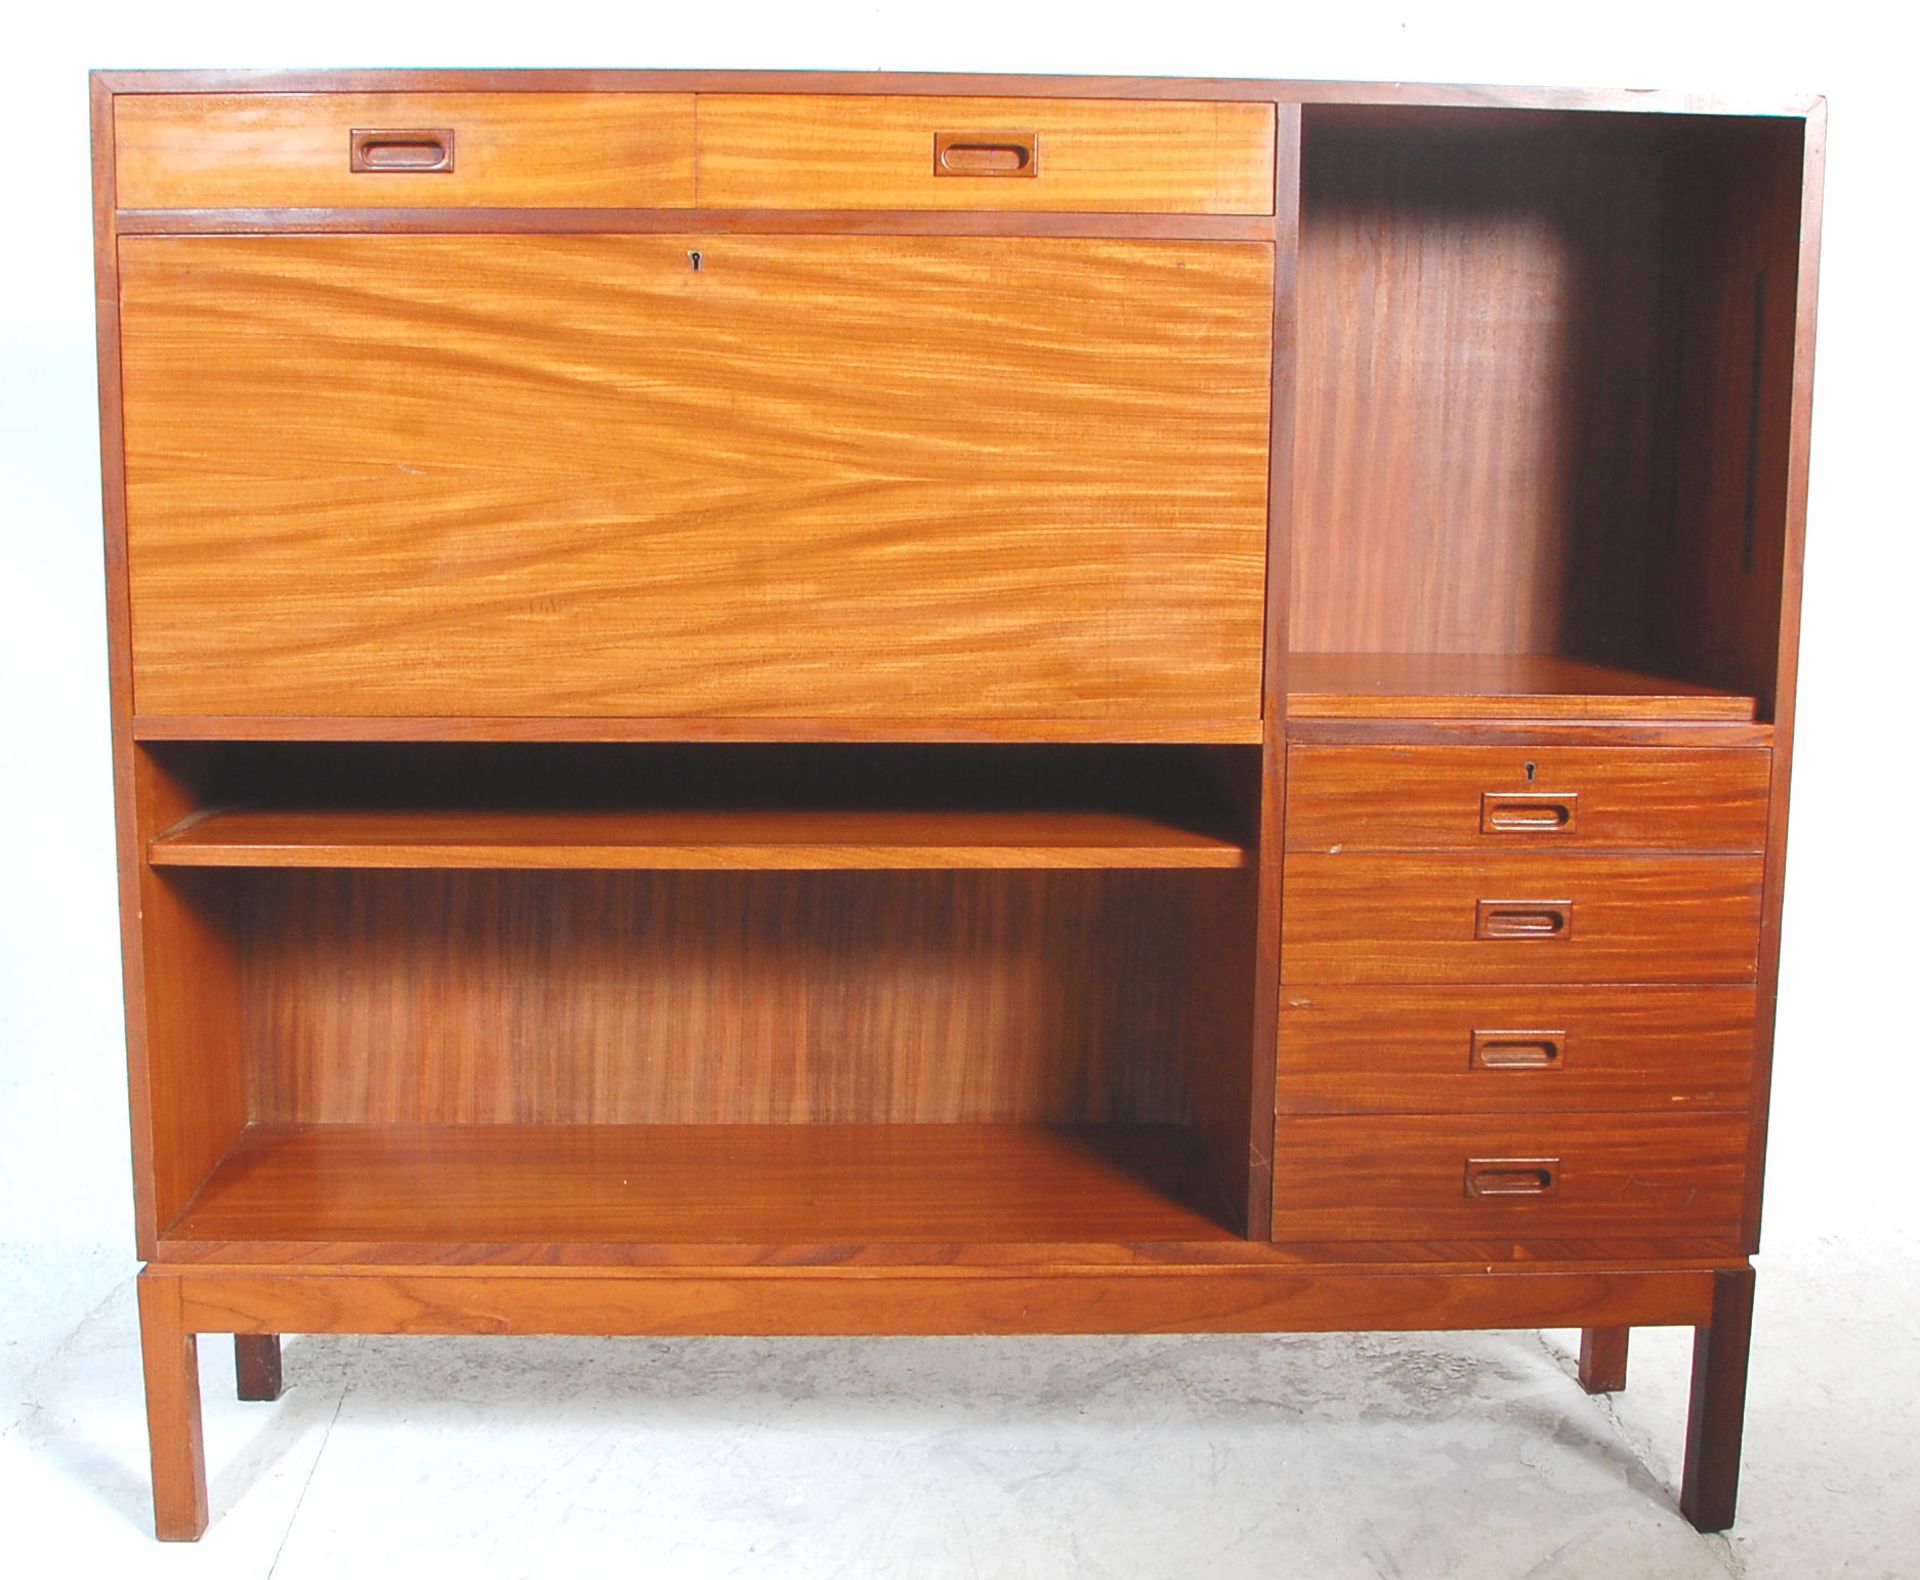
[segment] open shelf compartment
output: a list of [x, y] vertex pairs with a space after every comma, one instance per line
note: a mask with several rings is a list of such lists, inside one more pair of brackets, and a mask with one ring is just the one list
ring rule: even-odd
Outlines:
[[249, 1126], [164, 1239], [188, 1255], [214, 1244], [407, 1246], [437, 1257], [453, 1246], [851, 1246], [872, 1244], [1133, 1243], [1229, 1239], [1213, 1182], [1192, 1132], [1176, 1125], [333, 1125]]
[[1801, 130], [1791, 120], [1315, 104], [1302, 109], [1298, 368], [1290, 524], [1288, 714], [1299, 719], [1507, 719], [1739, 724], [1772, 723], [1779, 684], [1791, 417]]
[[1244, 798], [1251, 753], [1188, 748], [752, 747], [751, 746], [234, 745], [156, 748], [200, 767], [199, 805], [150, 841], [149, 860], [166, 867], [505, 869], [952, 869], [1246, 868], [1248, 834], [1231, 807], [1236, 792]]
[[143, 745], [136, 765], [157, 812], [143, 883], [151, 936], [168, 936], [178, 967], [156, 983], [152, 1079], [174, 1169], [155, 1193], [161, 1255], [317, 1256], [375, 1243], [431, 1262], [481, 1243], [505, 1261], [551, 1246], [721, 1245], [1165, 1242], [1236, 1235], [1246, 1184], [1257, 871], [1248, 857], [1260, 754], [1246, 748], [793, 747], [249, 742]]
[[1756, 721], [1757, 699], [1621, 668], [1552, 655], [1508, 654], [1295, 653], [1288, 660], [1288, 718], [1296, 720], [1356, 720], [1379, 719], [1752, 724]]

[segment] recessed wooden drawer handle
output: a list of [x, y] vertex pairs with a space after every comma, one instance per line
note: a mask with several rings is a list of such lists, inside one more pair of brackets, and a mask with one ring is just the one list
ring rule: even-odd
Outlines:
[[936, 132], [935, 137], [935, 175], [941, 177], [1036, 177], [1038, 173], [1037, 132]]
[[1523, 792], [1486, 792], [1481, 797], [1481, 829], [1483, 833], [1526, 834], [1573, 833], [1577, 827], [1577, 793]]
[[1555, 1194], [1558, 1185], [1560, 1162], [1559, 1158], [1491, 1158], [1467, 1160], [1465, 1167], [1465, 1191], [1469, 1197], [1540, 1197]]
[[1565, 1033], [1561, 1031], [1522, 1031], [1476, 1030], [1471, 1033], [1470, 1068], [1491, 1070], [1555, 1069], [1564, 1068]]
[[413, 130], [381, 129], [355, 129], [350, 132], [350, 171], [358, 173], [451, 173], [454, 169], [454, 133], [451, 129]]
[[1571, 935], [1572, 902], [1561, 900], [1533, 900], [1501, 901], [1481, 900], [1476, 903], [1475, 938], [1486, 940], [1542, 940], [1565, 939]]

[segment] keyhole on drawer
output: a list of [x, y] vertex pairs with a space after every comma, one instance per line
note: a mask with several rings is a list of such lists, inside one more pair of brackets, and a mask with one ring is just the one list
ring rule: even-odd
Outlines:
[[1535, 782], [1537, 769], [1536, 762], [1526, 762], [1524, 766], [1525, 781], [1529, 783]]
[[700, 272], [703, 264], [703, 254], [697, 250], [689, 250], [688, 255], [691, 267], [694, 272]]

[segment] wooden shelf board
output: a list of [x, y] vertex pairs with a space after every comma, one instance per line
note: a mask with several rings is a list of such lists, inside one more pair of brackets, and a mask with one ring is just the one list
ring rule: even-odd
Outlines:
[[1473, 719], [1681, 721], [1752, 723], [1758, 714], [1755, 699], [1641, 673], [1550, 655], [1464, 654], [1293, 653], [1287, 660], [1289, 719]]
[[1242, 868], [1249, 859], [1241, 845], [1145, 816], [1099, 811], [409, 811], [252, 809], [213, 812], [154, 838], [148, 855], [155, 866], [286, 868], [512, 869], [947, 869]]
[[377, 1126], [334, 1124], [249, 1126], [164, 1238], [170, 1246], [207, 1242], [372, 1242], [418, 1246], [428, 1259], [455, 1245], [828, 1244], [1127, 1243], [1229, 1239], [1195, 1135], [1177, 1126], [903, 1125], [779, 1125]]
[[180, 715], [135, 713], [130, 732], [137, 741], [262, 741], [691, 742], [887, 744], [903, 742], [981, 744], [1261, 744], [1264, 731], [1260, 717], [1197, 720], [1131, 719], [930, 719], [925, 717], [817, 718], [769, 717], [542, 715], [407, 716], [391, 715]]

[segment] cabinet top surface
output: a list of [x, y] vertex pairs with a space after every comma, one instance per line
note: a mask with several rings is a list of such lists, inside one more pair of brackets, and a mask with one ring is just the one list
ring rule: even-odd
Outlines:
[[224, 70], [99, 70], [92, 79], [106, 93], [131, 93], [515, 90], [525, 91], [978, 94], [1127, 98], [1246, 99], [1320, 105], [1487, 108], [1820, 118], [1826, 101], [1813, 93], [1777, 95], [1658, 89], [1269, 80], [1233, 78], [801, 71], [551, 69], [437, 70], [428, 69]]

